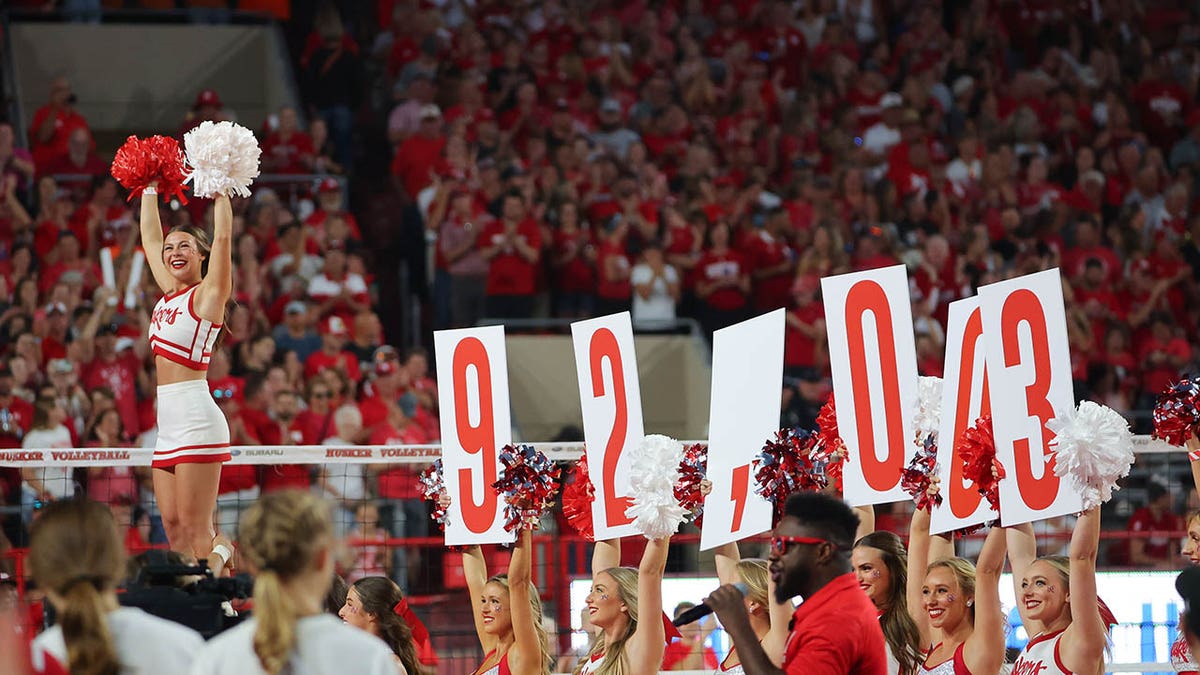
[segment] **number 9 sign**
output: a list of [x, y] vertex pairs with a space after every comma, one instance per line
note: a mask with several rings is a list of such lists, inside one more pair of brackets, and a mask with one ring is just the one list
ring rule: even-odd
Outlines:
[[993, 399], [1011, 403], [992, 408], [997, 457], [1006, 470], [1006, 476], [1000, 483], [1001, 520], [1007, 526], [1075, 513], [1081, 510], [1081, 497], [1055, 476], [1053, 455], [1049, 446], [1055, 435], [1045, 425], [1059, 411], [1075, 407], [1062, 285], [1059, 270], [1053, 269], [981, 287], [979, 293], [987, 359], [987, 370]]
[[498, 478], [498, 458], [500, 449], [511, 442], [511, 431], [506, 354], [503, 325], [434, 332], [438, 380], [442, 457], [446, 487], [452, 498], [445, 533], [446, 545], [462, 545], [513, 542], [514, 534], [504, 531], [503, 502], [492, 485]]

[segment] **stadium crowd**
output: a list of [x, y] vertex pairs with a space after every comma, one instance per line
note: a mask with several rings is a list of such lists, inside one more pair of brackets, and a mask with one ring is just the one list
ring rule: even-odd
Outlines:
[[[423, 329], [473, 325], [482, 318], [583, 317], [630, 309], [639, 330], [673, 330], [679, 317], [697, 320], [706, 334], [756, 313], [787, 307], [785, 423], [810, 423], [830, 390], [819, 289], [820, 277], [898, 263], [908, 264], [921, 374], [941, 375], [947, 305], [992, 281], [1053, 267], [1062, 269], [1077, 393], [1126, 413], [1145, 412], [1163, 386], [1198, 364], [1200, 291], [1200, 15], [1187, 3], [814, 0], [611, 2], [296, 3], [289, 25], [304, 106], [279, 110], [262, 128], [263, 173], [313, 178], [298, 198], [263, 181], [249, 200], [235, 200], [235, 302], [212, 360], [209, 383], [230, 424], [233, 444], [420, 443], [438, 440], [437, 395], [425, 350], [383, 333], [395, 264], [375, 243], [415, 227], [404, 252], [429, 307]], [[0, 122], [0, 448], [152, 445], [155, 417], [147, 331], [158, 292], [147, 274], [132, 288], [137, 211], [107, 172], [112, 148], [97, 148], [67, 75], [46, 83], [46, 99], [23, 130]], [[413, 470], [388, 466], [326, 470], [225, 466], [219, 502], [226, 522], [258, 494], [289, 486], [319, 486], [344, 505], [339, 532], [422, 535], [429, 527]], [[145, 474], [124, 469], [1, 471], [7, 540], [20, 546], [33, 509], [77, 490], [128, 512], [128, 542], [160, 541]], [[215, 90], [203, 90], [178, 134], [205, 120], [237, 119]], [[164, 225], [210, 222], [208, 200], [162, 206]], [[403, 587], [405, 561], [371, 553], [350, 564], [371, 575], [389, 567]], [[101, 259], [106, 248], [114, 258], [115, 288], [105, 287]]]

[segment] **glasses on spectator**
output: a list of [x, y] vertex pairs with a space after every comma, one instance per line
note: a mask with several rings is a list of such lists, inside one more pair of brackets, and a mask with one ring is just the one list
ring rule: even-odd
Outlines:
[[311, 398], [316, 399], [330, 399], [332, 396], [331, 392], [327, 391], [315, 391], [311, 394]]
[[770, 554], [777, 557], [784, 556], [791, 544], [818, 545], [828, 543], [833, 544], [827, 540], [819, 538], [811, 537], [786, 536], [782, 537], [771, 537], [770, 544]]
[[234, 390], [231, 388], [225, 388], [223, 389], [217, 389], [213, 390], [213, 397], [218, 400], [225, 399], [229, 399], [233, 398], [234, 394]]

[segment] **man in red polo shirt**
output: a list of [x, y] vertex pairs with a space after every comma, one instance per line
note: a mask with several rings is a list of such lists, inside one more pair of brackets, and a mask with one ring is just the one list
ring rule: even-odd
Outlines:
[[532, 316], [541, 244], [540, 227], [531, 219], [527, 218], [524, 198], [519, 191], [511, 191], [503, 197], [502, 219], [489, 224], [480, 235], [479, 241], [483, 258], [490, 262], [486, 287], [486, 306], [488, 317], [518, 319]]
[[853, 573], [849, 558], [859, 518], [839, 499], [821, 493], [801, 492], [788, 497], [783, 516], [771, 542], [770, 573], [775, 583], [775, 602], [788, 602], [798, 594], [805, 599], [795, 612], [781, 668], [775, 665], [760, 644], [749, 622], [742, 591], [732, 585], [725, 585], [713, 592], [706, 600], [732, 638], [746, 675], [885, 675], [887, 671], [886, 647], [875, 606], [860, 588]]

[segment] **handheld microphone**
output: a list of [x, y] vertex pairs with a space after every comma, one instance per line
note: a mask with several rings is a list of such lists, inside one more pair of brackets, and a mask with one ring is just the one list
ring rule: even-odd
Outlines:
[[[703, 602], [683, 612], [673, 620], [673, 624], [678, 627], [690, 624], [700, 619], [713, 613], [714, 609]], [[745, 583], [739, 582], [732, 585], [744, 596], [749, 593], [749, 588]]]

